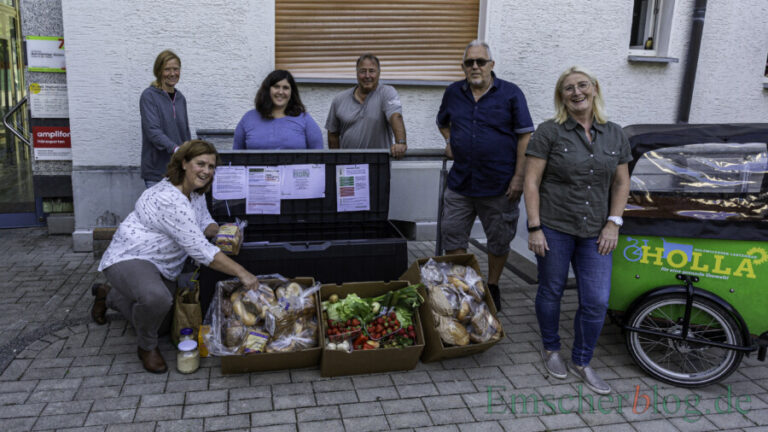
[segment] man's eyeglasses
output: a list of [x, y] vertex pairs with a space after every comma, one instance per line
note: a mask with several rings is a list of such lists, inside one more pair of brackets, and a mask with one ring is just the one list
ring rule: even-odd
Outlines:
[[493, 60], [489, 60], [491, 59], [475, 58], [477, 59], [467, 59], [463, 61], [463, 65], [468, 68], [472, 68], [474, 63], [477, 63], [478, 67], [482, 67], [487, 66], [485, 65]]
[[583, 92], [585, 91], [590, 87], [591, 83], [588, 81], [580, 81], [582, 82], [578, 82], [575, 86], [573, 85], [569, 85], [563, 88], [563, 92], [567, 94], [571, 94], [572, 93], [578, 88], [578, 90]]

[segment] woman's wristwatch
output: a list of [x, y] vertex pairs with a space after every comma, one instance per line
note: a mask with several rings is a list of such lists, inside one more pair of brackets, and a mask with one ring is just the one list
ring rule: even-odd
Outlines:
[[538, 225], [534, 226], [529, 226], [528, 225], [527, 230], [529, 233], [541, 230], [542, 229], [541, 225]]
[[623, 224], [623, 218], [620, 216], [609, 216], [607, 219], [607, 220], [612, 222], [619, 227], [621, 227]]

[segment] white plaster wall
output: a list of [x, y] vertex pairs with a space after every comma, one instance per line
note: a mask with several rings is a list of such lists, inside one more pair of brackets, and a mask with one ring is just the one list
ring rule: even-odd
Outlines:
[[168, 48], [174, 50], [182, 60], [182, 71], [178, 88], [186, 95], [192, 135], [197, 128], [234, 128], [241, 115], [250, 108], [256, 85], [274, 66], [274, 4], [272, 0], [231, 1], [225, 0], [108, 1], [92, 0], [69, 0], [62, 2], [68, 71], [67, 76], [74, 165], [89, 166], [138, 165], [140, 160], [141, 136], [138, 103], [140, 95], [153, 79], [152, 67], [157, 53]]
[[733, 122], [768, 122], [768, 90], [763, 89], [766, 54], [768, 54], [768, 0], [741, 0], [737, 2], [721, 1], [709, 1], [705, 19], [703, 39], [697, 72], [690, 122], [698, 123], [724, 121]]

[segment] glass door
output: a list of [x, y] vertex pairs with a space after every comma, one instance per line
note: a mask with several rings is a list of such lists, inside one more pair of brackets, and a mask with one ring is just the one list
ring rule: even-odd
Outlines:
[[[3, 125], [0, 135], [0, 228], [40, 225], [36, 215], [31, 163], [32, 159], [32, 149]], [[17, 9], [8, 5], [6, 0], [0, 3], [0, 117], [4, 117], [27, 93], [24, 83], [18, 15]], [[22, 105], [7, 121], [18, 131], [28, 137], [29, 123], [27, 105]]]

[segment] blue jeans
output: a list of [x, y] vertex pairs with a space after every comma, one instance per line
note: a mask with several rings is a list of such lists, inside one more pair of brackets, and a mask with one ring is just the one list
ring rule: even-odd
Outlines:
[[159, 181], [145, 180], [144, 179], [146, 189], [148, 189], [158, 183], [159, 183]]
[[581, 366], [588, 365], [592, 358], [598, 337], [602, 329], [609, 302], [612, 261], [611, 255], [600, 255], [598, 251], [597, 237], [581, 238], [545, 227], [542, 227], [549, 249], [544, 257], [537, 256], [539, 285], [535, 303], [535, 307], [544, 349], [551, 351], [560, 351], [559, 322], [561, 300], [568, 276], [569, 262], [573, 267], [578, 285], [578, 294], [579, 306], [574, 319], [574, 328], [575, 338], [572, 351], [572, 363]]

